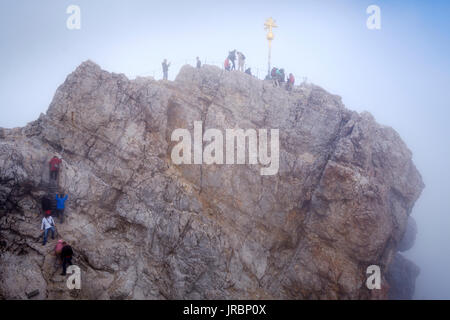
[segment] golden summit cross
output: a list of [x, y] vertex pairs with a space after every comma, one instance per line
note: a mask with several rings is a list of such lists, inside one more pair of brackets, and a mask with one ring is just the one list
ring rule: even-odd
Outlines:
[[271, 43], [274, 38], [273, 31], [272, 29], [278, 27], [275, 22], [275, 20], [271, 17], [269, 18], [268, 18], [264, 24], [266, 30], [268, 31], [267, 36], [268, 44], [269, 48], [268, 55], [268, 73], [267, 77], [270, 78], [271, 66]]
[[267, 38], [269, 41], [273, 40], [274, 36], [273, 35], [273, 30], [271, 29], [278, 27], [272, 17], [269, 17], [264, 24], [265, 28], [265, 30], [268, 30]]

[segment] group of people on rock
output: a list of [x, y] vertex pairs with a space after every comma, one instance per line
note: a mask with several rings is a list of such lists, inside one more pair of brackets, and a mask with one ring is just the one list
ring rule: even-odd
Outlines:
[[224, 69], [227, 71], [236, 70], [236, 58], [238, 61], [238, 71], [244, 72], [247, 74], [252, 75], [251, 71], [251, 67], [244, 70], [246, 58], [244, 54], [241, 52], [235, 49], [232, 51], [230, 51], [224, 63]]
[[[285, 90], [291, 91], [294, 86], [295, 82], [295, 78], [293, 74], [289, 73], [287, 80], [285, 72], [283, 68], [279, 69], [280, 68], [273, 67], [270, 73], [266, 76], [265, 80], [272, 80], [275, 87], [279, 87], [283, 84], [285, 84]], [[229, 52], [224, 64], [224, 69], [227, 71], [236, 70], [236, 59], [238, 66], [237, 70], [244, 72], [249, 75], [252, 75], [251, 68], [248, 68], [244, 70], [246, 58], [243, 53], [235, 49]], [[170, 65], [165, 58], [162, 63], [163, 75], [163, 79], [166, 80], [168, 79], [168, 70]], [[201, 68], [201, 62], [198, 56], [196, 58], [196, 68]]]
[[279, 69], [280, 68], [273, 67], [271, 70], [270, 75], [270, 79], [272, 80], [275, 87], [279, 87], [283, 84], [285, 83], [285, 86], [286, 90], [291, 91], [295, 83], [295, 78], [292, 73], [289, 73], [289, 75], [286, 80], [286, 77], [285, 72], [283, 68]]
[[[235, 49], [231, 51], [230, 51], [224, 63], [224, 67], [226, 71], [236, 70], [236, 63], [236, 58], [238, 61], [238, 68], [237, 70], [240, 71], [244, 72], [244, 68], [246, 59], [245, 55], [241, 52]], [[248, 68], [246, 71], [247, 73], [247, 70], [251, 72]]]
[[[59, 192], [54, 195], [50, 194], [44, 195], [41, 200], [41, 203], [44, 217], [42, 218], [41, 229], [43, 232], [43, 240], [42, 245], [45, 246], [50, 232], [52, 239], [55, 239], [56, 232], [56, 225], [52, 215], [55, 215], [59, 219], [59, 223], [64, 223], [65, 202], [66, 202], [69, 196], [61, 192]], [[66, 275], [66, 266], [72, 264], [71, 260], [73, 253], [72, 247], [62, 240], [59, 239], [55, 247], [55, 254], [58, 260], [61, 262], [63, 269], [62, 275]], [[55, 155], [49, 162], [49, 174], [50, 180], [54, 180], [57, 183], [60, 167], [62, 160]], [[55, 207], [57, 209], [53, 213], [52, 199], [56, 203]]]

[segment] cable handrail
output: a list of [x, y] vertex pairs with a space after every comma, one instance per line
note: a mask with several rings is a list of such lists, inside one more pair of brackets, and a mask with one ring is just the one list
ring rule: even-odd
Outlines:
[[[243, 73], [248, 68], [250, 68], [253, 76], [263, 81], [267, 75], [267, 67], [255, 66], [251, 64], [245, 63]], [[170, 63], [169, 72], [170, 74], [170, 68], [175, 68], [179, 70], [185, 65], [190, 65], [195, 67], [197, 62], [196, 59], [181, 59], [174, 61], [167, 61]], [[157, 79], [163, 79], [163, 74], [162, 67], [153, 69], [143, 73], [136, 75], [136, 77], [152, 77], [156, 80]], [[225, 70], [224, 64], [225, 58], [223, 62], [219, 62], [215, 60], [210, 60], [206, 57], [207, 58], [201, 59], [201, 65], [209, 65], [216, 66], [223, 70]], [[302, 79], [303, 83], [307, 83], [308, 79], [306, 76], [297, 76], [298, 79]], [[238, 63], [235, 64], [238, 65]]]

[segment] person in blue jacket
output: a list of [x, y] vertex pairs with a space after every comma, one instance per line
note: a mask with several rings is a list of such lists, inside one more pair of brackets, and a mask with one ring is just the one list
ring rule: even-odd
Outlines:
[[56, 194], [57, 210], [57, 217], [61, 218], [60, 219], [60, 223], [62, 223], [64, 222], [64, 218], [65, 202], [68, 198], [68, 195], [65, 195], [62, 193], [58, 194]]

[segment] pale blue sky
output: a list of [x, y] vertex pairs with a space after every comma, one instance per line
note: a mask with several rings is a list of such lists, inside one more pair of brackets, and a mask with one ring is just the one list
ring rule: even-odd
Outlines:
[[[253, 71], [262, 77], [267, 67], [267, 46], [263, 24], [266, 18], [273, 16], [279, 26], [275, 31], [272, 56], [274, 64], [294, 73], [299, 81], [303, 76], [333, 93], [341, 95], [348, 108], [359, 111], [368, 110], [380, 122], [396, 129], [414, 153], [414, 158], [427, 186], [413, 213], [419, 225], [419, 233], [416, 245], [407, 255], [416, 259], [422, 271], [417, 283], [417, 298], [450, 298], [450, 278], [446, 273], [450, 268], [450, 190], [449, 149], [450, 81], [450, 24], [449, 20], [450, 8], [448, 1], [363, 0], [255, 1], [183, 1], [54, 0], [1, 0], [0, 5], [0, 127], [22, 126], [45, 112], [56, 89], [83, 60], [90, 59], [109, 71], [123, 73], [132, 78], [138, 75], [154, 75], [161, 78], [161, 60], [166, 57], [173, 63], [168, 77], [173, 80], [179, 68], [186, 62], [193, 63], [197, 54], [203, 60], [222, 63], [228, 51], [235, 48], [244, 52]], [[366, 28], [366, 8], [373, 3], [381, 7], [382, 29], [374, 31]], [[66, 9], [71, 3], [81, 7], [81, 30], [70, 31], [66, 27]]]

